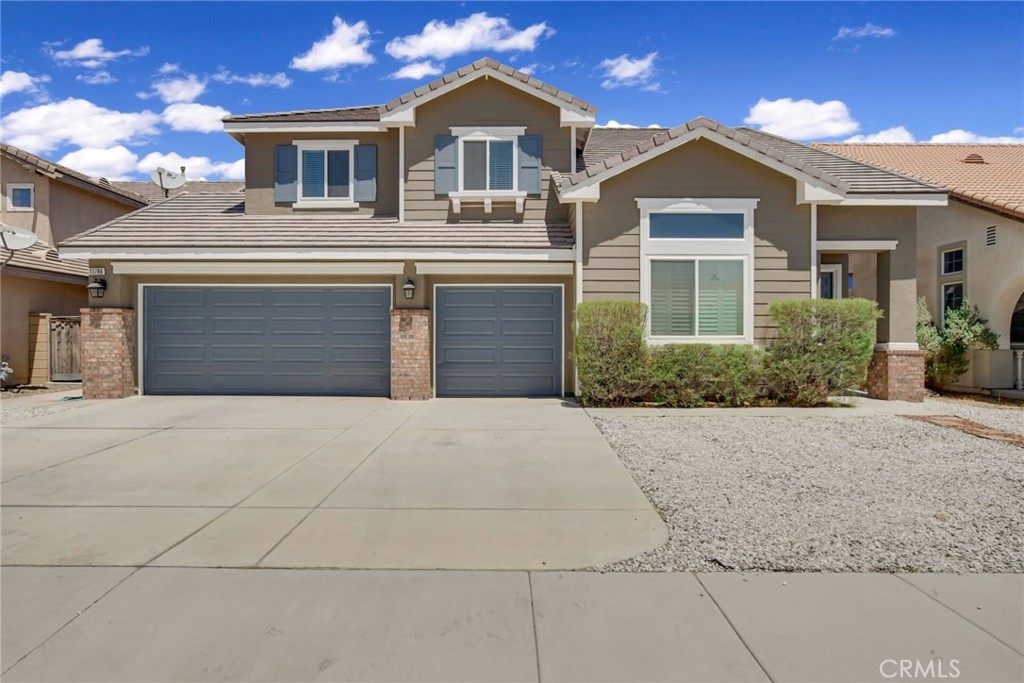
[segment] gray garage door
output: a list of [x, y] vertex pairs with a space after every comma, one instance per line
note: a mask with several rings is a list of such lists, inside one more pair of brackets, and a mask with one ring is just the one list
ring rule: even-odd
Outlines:
[[436, 328], [436, 386], [438, 396], [561, 396], [563, 307], [561, 287], [474, 286], [470, 287], [437, 287], [435, 304]]
[[390, 316], [391, 290], [387, 287], [160, 287], [144, 287], [143, 364], [144, 392], [148, 394], [212, 394], [351, 395], [386, 396], [390, 394]]

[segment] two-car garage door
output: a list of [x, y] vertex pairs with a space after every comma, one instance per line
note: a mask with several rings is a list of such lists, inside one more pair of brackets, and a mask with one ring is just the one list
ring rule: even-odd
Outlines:
[[[384, 286], [191, 286], [144, 286], [142, 364], [143, 391], [148, 394], [246, 394], [384, 396], [390, 395], [391, 349], [390, 331], [391, 287]], [[435, 385], [437, 396], [561, 396], [563, 361], [563, 300], [560, 286], [437, 286], [434, 304]]]

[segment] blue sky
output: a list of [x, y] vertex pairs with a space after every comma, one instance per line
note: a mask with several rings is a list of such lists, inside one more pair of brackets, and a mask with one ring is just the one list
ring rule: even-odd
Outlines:
[[187, 166], [189, 177], [232, 178], [241, 174], [242, 147], [219, 130], [223, 114], [381, 103], [486, 54], [509, 63], [599, 106], [598, 123], [671, 126], [702, 114], [730, 125], [750, 125], [803, 140], [936, 141], [1024, 141], [1024, 3], [593, 3], [182, 2], [52, 3], [5, 1], [0, 9], [1, 133], [6, 141], [92, 174], [123, 178], [142, 177], [155, 166]]

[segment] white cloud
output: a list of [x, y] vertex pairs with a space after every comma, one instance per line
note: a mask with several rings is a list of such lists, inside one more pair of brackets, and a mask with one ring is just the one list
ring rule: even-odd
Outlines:
[[762, 98], [750, 110], [749, 114], [744, 120], [745, 124], [757, 126], [767, 132], [800, 140], [830, 138], [852, 134], [859, 129], [859, 123], [853, 119], [846, 104], [838, 99], [819, 103], [809, 99], [794, 100], [790, 98], [781, 98], [773, 101]]
[[27, 73], [8, 70], [0, 74], [0, 97], [18, 92], [23, 92], [31, 94], [37, 94], [43, 92], [41, 84], [51, 81], [48, 75], [33, 76]]
[[933, 135], [927, 142], [936, 143], [975, 144], [1024, 144], [1024, 137], [1002, 136], [984, 136], [962, 129], [954, 129], [944, 133]]
[[108, 72], [104, 70], [94, 72], [78, 74], [75, 79], [89, 85], [106, 85], [115, 83], [118, 79], [114, 77]]
[[150, 111], [130, 113], [103, 108], [87, 100], [76, 98], [68, 98], [63, 101], [25, 108], [11, 112], [0, 119], [0, 126], [3, 130], [5, 139], [12, 144], [34, 153], [45, 153], [63, 144], [73, 144], [82, 147], [105, 148], [121, 143], [125, 143], [156, 134], [160, 116]]
[[126, 179], [130, 173], [135, 171], [138, 160], [137, 155], [122, 145], [118, 145], [110, 148], [97, 148], [89, 147], [81, 148], [64, 156], [59, 163], [94, 177], [104, 177], [111, 180], [119, 180]]
[[369, 25], [364, 21], [349, 24], [336, 15], [333, 20], [333, 31], [323, 39], [315, 42], [309, 50], [291, 60], [290, 68], [309, 72], [332, 70], [351, 65], [367, 65], [375, 62], [375, 58], [368, 52], [371, 43]]
[[657, 72], [654, 63], [657, 58], [657, 52], [652, 52], [643, 57], [633, 59], [627, 54], [603, 60], [599, 65], [604, 71], [605, 80], [601, 84], [603, 88], [610, 89], [621, 87], [632, 87], [639, 86], [646, 90], [655, 90], [659, 89], [659, 84], [653, 80]]
[[158, 69], [158, 73], [163, 74], [173, 73], [179, 71], [181, 67], [176, 63], [172, 63], [166, 62]]
[[[598, 124], [594, 127], [601, 128], [618, 128], [637, 129], [642, 126], [620, 122], [612, 119], [605, 124]], [[656, 123], [653, 123], [646, 126], [646, 128], [662, 128], [662, 126]]]
[[905, 127], [903, 125], [892, 127], [870, 134], [861, 134], [853, 136], [843, 141], [850, 143], [911, 143], [915, 142], [915, 136]]
[[211, 78], [215, 81], [227, 84], [246, 84], [254, 87], [267, 86], [274, 86], [282, 89], [290, 87], [293, 82], [285, 73], [281, 72], [273, 74], [261, 73], [245, 74], [235, 74], [226, 69], [221, 68], [218, 72], [214, 74]]
[[193, 103], [176, 103], [168, 106], [163, 113], [163, 119], [174, 131], [215, 132], [221, 132], [223, 128], [222, 118], [231, 113], [222, 107]]
[[533, 75], [537, 71], [538, 67], [538, 63], [533, 63], [532, 64], [521, 66], [517, 70], [528, 75]]
[[897, 36], [896, 30], [892, 28], [879, 26], [868, 22], [862, 26], [856, 27], [841, 27], [832, 40], [856, 39], [863, 38], [892, 38]]
[[149, 53], [149, 48], [145, 46], [134, 50], [128, 49], [113, 51], [106, 49], [101, 38], [91, 38], [77, 44], [70, 50], [52, 51], [51, 55], [54, 60], [63, 65], [75, 65], [87, 68], [96, 69], [121, 57], [129, 56], [134, 57], [143, 56]]
[[152, 86], [152, 92], [143, 92], [137, 93], [138, 97], [146, 99], [156, 96], [166, 103], [192, 102], [206, 91], [206, 81], [198, 79], [195, 74], [187, 74], [185, 77], [154, 82]]
[[438, 76], [443, 73], [443, 64], [436, 64], [430, 61], [424, 61], [420, 62], [413, 62], [402, 67], [388, 76], [389, 78], [396, 79], [410, 79], [417, 80], [425, 78]]
[[135, 169], [142, 173], [149, 174], [158, 167], [162, 167], [177, 171], [182, 166], [186, 166], [186, 177], [190, 180], [201, 180], [213, 178], [239, 180], [244, 178], [244, 158], [234, 162], [213, 161], [208, 157], [200, 156], [183, 157], [175, 152], [169, 153], [151, 152], [139, 161]]
[[537, 23], [520, 30], [515, 29], [506, 17], [491, 17], [484, 11], [457, 20], [451, 25], [442, 20], [430, 20], [420, 33], [397, 37], [387, 43], [385, 50], [392, 57], [406, 61], [415, 61], [427, 59], [443, 60], [453, 56], [475, 51], [514, 52], [533, 51], [541, 39], [553, 35], [555, 31], [545, 22]]

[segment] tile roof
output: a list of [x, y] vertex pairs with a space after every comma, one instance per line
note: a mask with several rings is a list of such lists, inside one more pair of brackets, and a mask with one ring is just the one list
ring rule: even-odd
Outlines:
[[101, 178], [97, 179], [67, 167], [42, 158], [7, 143], [0, 142], [0, 154], [16, 161], [54, 179], [63, 180], [77, 186], [106, 196], [120, 202], [143, 206], [149, 203], [146, 199], [134, 192], [118, 188], [105, 179]]
[[234, 123], [239, 122], [244, 123], [265, 122], [270, 123], [289, 122], [346, 122], [379, 121], [382, 116], [422, 97], [482, 70], [489, 70], [501, 73], [563, 102], [567, 106], [589, 115], [596, 114], [597, 108], [589, 103], [491, 58], [483, 58], [402, 95], [383, 105], [362, 106], [328, 109], [299, 110], [295, 111], [234, 115], [223, 118], [225, 122]]
[[[938, 186], [840, 156], [777, 136], [747, 128], [730, 128], [705, 117], [699, 117], [677, 127], [659, 132], [645, 140], [634, 142], [627, 140], [634, 134], [608, 133], [599, 134], [605, 139], [601, 146], [614, 147], [610, 156], [587, 164], [585, 170], [569, 175], [561, 175], [556, 186], [560, 194], [594, 178], [599, 179], [615, 167], [640, 156], [656, 156], [660, 147], [697, 129], [704, 129], [725, 137], [771, 160], [779, 162], [813, 177], [843, 194], [920, 194], [945, 193]], [[614, 131], [623, 129], [594, 129], [592, 135], [599, 130]]]
[[[9, 267], [74, 276], [85, 278], [88, 276], [88, 264], [86, 260], [60, 256], [56, 248], [44, 242], [38, 241], [31, 248], [16, 250], [4, 270]], [[0, 255], [0, 260], [6, 257], [6, 252]]]
[[663, 128], [620, 128], [596, 127], [590, 132], [582, 152], [583, 165], [582, 171], [588, 166], [596, 164], [630, 149], [650, 140], [657, 135], [668, 130]]
[[[827, 151], [938, 184], [949, 190], [951, 196], [965, 202], [1024, 220], [1024, 144], [948, 144], [926, 143], [907, 144], [885, 143], [815, 143], [815, 148]], [[971, 154], [981, 156], [981, 162], [964, 162]]]
[[381, 248], [570, 249], [574, 243], [570, 227], [566, 224], [521, 223], [460, 223], [456, 224], [400, 223], [394, 218], [355, 217], [333, 214], [246, 215], [244, 211], [244, 199], [237, 193], [197, 194], [184, 193], [62, 241], [61, 248], [115, 250], [119, 249], [172, 248], [190, 249], [227, 248], [295, 250]]
[[[184, 186], [169, 191], [169, 196], [174, 196], [186, 191], [193, 193], [220, 193], [244, 190], [245, 185], [244, 181], [187, 181]], [[166, 199], [163, 190], [150, 181], [115, 181], [110, 184], [116, 187], [141, 195], [151, 203], [162, 201]]]

